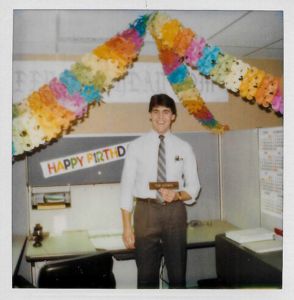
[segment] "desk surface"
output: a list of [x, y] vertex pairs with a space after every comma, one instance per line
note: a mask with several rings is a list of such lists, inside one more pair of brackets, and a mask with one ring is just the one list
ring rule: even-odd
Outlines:
[[94, 245], [90, 242], [87, 231], [74, 231], [70, 232], [64, 232], [62, 235], [45, 237], [42, 243], [42, 247], [33, 247], [34, 242], [29, 239], [26, 251], [26, 257], [27, 261], [53, 260], [63, 258], [73, 257], [74, 256], [91, 254], [96, 252]]
[[[108, 249], [103, 250], [101, 249], [97, 250], [91, 242], [87, 231], [73, 231], [69, 232], [65, 232], [61, 235], [57, 236], [49, 236], [42, 241], [42, 246], [37, 248], [33, 246], [33, 241], [28, 241], [26, 252], [26, 260], [32, 262], [46, 260], [53, 260], [81, 255], [91, 254], [99, 251], [103, 252]], [[229, 230], [235, 229], [237, 227], [225, 221], [214, 220], [216, 221], [204, 221], [199, 225], [193, 227], [188, 225], [187, 232], [187, 248], [190, 249], [195, 248], [210, 247], [214, 246], [214, 241], [217, 234], [223, 233]], [[112, 248], [110, 251], [117, 255], [122, 254], [124, 255], [133, 254], [133, 250], [121, 249], [114, 250]], [[127, 255], [125, 259], [128, 259]]]
[[201, 225], [193, 226], [188, 226], [187, 231], [187, 238], [188, 248], [191, 248], [199, 246], [203, 243], [203, 246], [214, 246], [215, 240], [215, 236], [219, 234], [224, 233], [231, 230], [238, 229], [237, 227], [227, 222], [227, 221], [214, 220], [212, 221], [204, 221], [199, 224]]

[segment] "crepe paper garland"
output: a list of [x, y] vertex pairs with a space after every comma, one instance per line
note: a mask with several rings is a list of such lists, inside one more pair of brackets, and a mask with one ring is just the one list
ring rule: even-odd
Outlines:
[[99, 59], [94, 53], [88, 53], [82, 56], [81, 61], [84, 65], [90, 68], [90, 71], [93, 76], [93, 82], [94, 86], [102, 92], [109, 90], [112, 86], [113, 80], [122, 77], [124, 73], [122, 69], [120, 71], [118, 63], [112, 60]]
[[202, 37], [195, 39], [197, 38], [192, 39], [191, 43], [187, 49], [185, 55], [185, 62], [192, 67], [196, 67], [198, 60], [202, 57], [203, 53], [203, 49], [205, 48], [206, 44], [206, 42], [204, 38]]
[[142, 42], [139, 42], [140, 46], [136, 49], [139, 50], [143, 44], [143, 38], [146, 32], [147, 26], [151, 15], [150, 14], [146, 14], [139, 17], [131, 24], [130, 23], [130, 28], [133, 29], [133, 33], [135, 36], [138, 32], [139, 37], [140, 37]]
[[272, 103], [274, 98], [277, 93], [279, 86], [279, 79], [269, 74], [266, 74], [263, 79], [258, 90], [257, 91], [255, 96], [256, 102], [264, 107], [269, 107], [271, 103]]
[[276, 95], [275, 96], [273, 99], [271, 104], [274, 111], [275, 111], [282, 114], [284, 113], [284, 105], [283, 101], [282, 90], [279, 82], [279, 84]]
[[229, 128], [217, 122], [201, 97], [189, 72], [187, 66], [198, 69], [199, 73], [210, 78], [216, 83], [235, 93], [251, 101], [255, 99], [258, 104], [267, 107], [271, 106], [274, 111], [283, 114], [283, 99], [281, 85], [279, 79], [230, 55], [223, 53], [219, 47], [208, 45], [203, 37], [199, 37], [189, 28], [184, 28], [179, 21], [161, 13], [141, 16], [134, 21], [127, 29], [116, 35], [92, 51], [82, 56], [80, 60], [71, 66], [70, 70], [64, 70], [57, 79], [56, 77], [33, 93], [22, 103], [18, 105], [13, 105], [13, 139], [12, 150], [13, 156], [19, 155], [51, 140], [58, 137], [72, 125], [74, 121], [86, 115], [89, 105], [96, 102], [101, 103], [101, 93], [109, 90], [113, 85], [114, 81], [121, 79], [132, 65], [138, 54], [143, 44], [147, 26], [156, 43], [159, 53], [159, 58], [163, 66], [164, 73], [184, 107], [204, 126], [217, 133], [222, 133]]
[[[148, 27], [149, 31], [155, 39], [158, 49], [160, 49], [159, 58], [163, 65], [163, 69], [174, 89], [175, 93], [181, 93], [187, 89], [195, 88], [194, 84], [179, 67], [184, 63], [197, 69], [200, 74], [210, 78], [215, 82], [233, 92], [241, 94], [240, 96], [251, 101], [256, 100], [256, 103], [268, 108], [271, 104], [277, 91], [277, 82], [270, 80], [262, 81], [266, 77], [272, 77], [272, 75], [256, 68], [230, 55], [223, 53], [219, 47], [208, 45], [203, 37], [198, 37], [188, 28], [184, 28], [178, 20], [170, 19], [167, 15], [160, 13], [156, 13], [151, 18]], [[283, 111], [279, 95], [271, 108], [277, 112]], [[198, 107], [200, 102], [194, 106], [189, 101], [189, 111], [191, 111], [191, 107]], [[261, 99], [262, 91], [268, 94]], [[200, 119], [204, 114], [197, 114]]]
[[[228, 129], [227, 125], [222, 125], [216, 121], [211, 113], [207, 108], [204, 101], [201, 97], [191, 76], [185, 63], [185, 58], [180, 59], [180, 53], [185, 54], [190, 51], [191, 56], [189, 58], [190, 62], [198, 63], [203, 73], [209, 73], [216, 63], [216, 60], [220, 50], [218, 47], [206, 48], [204, 56], [198, 60], [199, 49], [192, 51], [189, 44], [185, 42], [187, 41], [193, 42], [194, 45], [203, 44], [195, 42], [195, 37], [189, 29], [185, 29], [178, 20], [171, 20], [160, 14], [155, 14], [150, 20], [148, 27], [149, 30], [156, 42], [159, 52], [159, 57], [168, 80], [184, 107], [204, 126], [214, 132], [221, 133]], [[180, 41], [175, 38], [183, 33], [187, 35], [180, 47], [175, 50], [174, 45], [178, 46]], [[161, 29], [154, 26], [153, 22], [161, 25]], [[171, 66], [166, 64], [172, 62]]]
[[225, 84], [225, 80], [230, 73], [232, 68], [232, 65], [234, 61], [234, 57], [230, 55], [226, 54], [224, 54], [220, 52], [218, 56], [217, 63], [210, 73], [210, 77], [212, 80], [220, 85], [224, 85]]
[[46, 136], [45, 139], [47, 142], [54, 138], [58, 136], [61, 131], [68, 128], [70, 124], [75, 118], [74, 114], [65, 108], [58, 104], [58, 102], [54, 96], [48, 85], [43, 85], [39, 90], [34, 92], [28, 97], [27, 102], [32, 114], [35, 118]]
[[195, 35], [195, 33], [189, 28], [182, 28], [182, 30], [178, 32], [178, 33], [175, 38], [173, 44], [173, 49], [175, 53], [182, 57], [186, 54], [190, 45], [194, 39]]
[[183, 64], [180, 65], [180, 66], [176, 68], [173, 72], [168, 75], [167, 78], [171, 85], [175, 84], [179, 84], [183, 82], [188, 76], [189, 78], [189, 73], [187, 67]]
[[231, 66], [231, 70], [225, 79], [225, 87], [229, 90], [233, 91], [233, 92], [237, 93], [239, 92], [239, 88], [243, 79], [243, 78], [247, 71], [250, 67], [250, 65], [240, 60], [236, 59], [235, 59], [232, 64]]
[[37, 123], [36, 119], [31, 115], [31, 111], [28, 107], [26, 102], [21, 102], [23, 103], [13, 104], [13, 125], [12, 129], [13, 139], [13, 153], [14, 155], [26, 149], [30, 150], [32, 146], [37, 146], [45, 140], [45, 134]]
[[165, 75], [168, 75], [178, 67], [181, 65], [181, 57], [172, 51], [168, 49], [163, 49], [159, 54], [160, 62], [161, 60], [164, 72]]
[[88, 109], [88, 105], [84, 100], [82, 96], [78, 93], [75, 93], [72, 95], [69, 94], [67, 89], [65, 85], [62, 83], [55, 77], [49, 82], [49, 86], [52, 92], [56, 98], [60, 105], [64, 107], [75, 114], [76, 118], [80, 118], [86, 113]]
[[113, 37], [100, 46], [96, 48], [90, 53], [85, 54], [80, 60], [71, 66], [70, 70], [64, 70], [58, 77], [54, 77], [49, 83], [42, 86], [39, 90], [35, 91], [24, 100], [21, 104], [13, 106], [13, 135], [12, 152], [13, 156], [20, 155], [52, 140], [60, 136], [69, 129], [75, 120], [82, 117], [87, 113], [89, 105], [101, 101], [101, 93], [111, 88], [114, 81], [123, 77], [136, 58], [144, 42], [143, 38], [145, 34], [149, 15], [145, 15], [139, 17], [130, 25], [128, 29]]
[[253, 100], [259, 86], [262, 80], [265, 75], [265, 72], [256, 68], [257, 67], [252, 67], [247, 70], [247, 71], [242, 81], [239, 89], [241, 97], [246, 98], [249, 100]]
[[214, 67], [216, 66], [219, 55], [219, 54], [221, 51], [219, 47], [215, 46], [212, 46], [206, 45], [203, 51], [202, 57], [198, 60], [197, 65], [198, 70], [202, 75], [209, 76]]

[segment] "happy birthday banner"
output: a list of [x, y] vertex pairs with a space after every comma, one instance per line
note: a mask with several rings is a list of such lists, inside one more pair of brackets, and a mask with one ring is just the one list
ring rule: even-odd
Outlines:
[[44, 178], [47, 178], [88, 168], [97, 166], [98, 165], [104, 164], [120, 160], [125, 158], [126, 152], [127, 147], [129, 143], [124, 143], [101, 148], [92, 150], [85, 152], [70, 155], [65, 157], [57, 158], [47, 161], [42, 162], [40, 163]]
[[[79, 120], [86, 116], [90, 106], [100, 102], [102, 93], [110, 90], [115, 82], [123, 78], [136, 60], [143, 45], [147, 28], [155, 40], [159, 53], [159, 58], [162, 64], [164, 73], [173, 90], [184, 107], [206, 128], [215, 133], [222, 133], [230, 128], [218, 122], [208, 108], [190, 72], [189, 68], [195, 69], [202, 75], [239, 96], [250, 101], [254, 101], [259, 105], [283, 114], [283, 99], [281, 78], [276, 77], [223, 52], [218, 46], [210, 46], [203, 37], [199, 36], [189, 28], [185, 28], [177, 19], [172, 19], [164, 13], [152, 13], [154, 14], [140, 16], [124, 30], [90, 52], [82, 56], [80, 60], [67, 69], [31, 94], [22, 102], [13, 105], [13, 137], [12, 152], [13, 156], [21, 155], [62, 136], [72, 126]], [[67, 160], [63, 165], [65, 170], [69, 168]], [[61, 162], [56, 170], [62, 169]]]

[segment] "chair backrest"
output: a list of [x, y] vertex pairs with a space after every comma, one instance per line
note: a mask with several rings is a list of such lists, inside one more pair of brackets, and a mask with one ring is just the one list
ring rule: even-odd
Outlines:
[[112, 271], [113, 264], [112, 255], [109, 253], [103, 253], [88, 256], [84, 256], [48, 264], [44, 265], [41, 269], [39, 274], [38, 283], [38, 288], [115, 288], [116, 284], [113, 272]]

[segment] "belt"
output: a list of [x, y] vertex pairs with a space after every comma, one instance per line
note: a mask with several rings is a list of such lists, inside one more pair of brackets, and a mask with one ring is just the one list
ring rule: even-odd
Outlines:
[[167, 202], [162, 202], [159, 200], [155, 198], [136, 198], [136, 200], [140, 202], [144, 202], [150, 204], [158, 204], [163, 206], [167, 205]]

